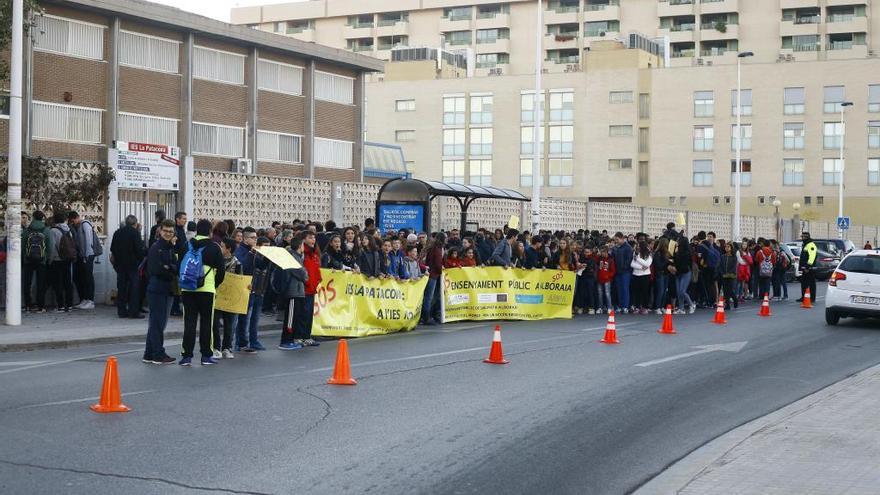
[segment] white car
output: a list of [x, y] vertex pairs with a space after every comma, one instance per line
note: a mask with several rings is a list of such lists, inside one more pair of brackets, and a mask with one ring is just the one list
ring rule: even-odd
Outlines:
[[847, 255], [840, 263], [831, 276], [825, 299], [825, 316], [827, 325], [836, 325], [842, 317], [880, 317], [880, 249], [875, 250], [857, 250]]

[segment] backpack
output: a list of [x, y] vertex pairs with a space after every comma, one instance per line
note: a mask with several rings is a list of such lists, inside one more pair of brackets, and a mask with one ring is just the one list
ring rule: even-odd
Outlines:
[[720, 255], [718, 250], [713, 246], [708, 246], [707, 252], [708, 250], [707, 263], [706, 261], [708, 267], [717, 268], [720, 263]]
[[206, 274], [204, 271], [203, 256], [204, 247], [197, 249], [194, 248], [191, 242], [189, 247], [180, 264], [178, 283], [181, 290], [194, 291], [204, 286]]
[[787, 254], [783, 251], [779, 251], [777, 254], [777, 265], [783, 269], [787, 269], [790, 264], [790, 260]]
[[83, 223], [87, 223], [91, 227], [92, 237], [92, 246], [94, 254], [97, 258], [103, 255], [103, 246], [92, 223], [87, 221], [83, 221]]
[[61, 234], [57, 250], [59, 257], [62, 261], [73, 261], [77, 259], [78, 255], [77, 247], [74, 239], [70, 231], [64, 232], [60, 228], [56, 228]]
[[46, 261], [46, 236], [40, 231], [29, 231], [27, 238], [25, 255], [26, 257], [26, 261], [33, 263], [40, 263]]
[[773, 266], [771, 256], [767, 256], [762, 253], [762, 259], [760, 263], [759, 272], [760, 277], [771, 277], [773, 272]]

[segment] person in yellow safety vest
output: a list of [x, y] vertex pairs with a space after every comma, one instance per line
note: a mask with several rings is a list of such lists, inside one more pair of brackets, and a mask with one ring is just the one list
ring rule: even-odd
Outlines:
[[802, 271], [801, 280], [801, 297], [796, 302], [802, 302], [808, 287], [810, 291], [811, 302], [815, 303], [816, 297], [816, 281], [814, 269], [817, 257], [817, 246], [812, 240], [809, 232], [803, 232], [801, 236], [802, 238], [802, 248], [799, 260], [799, 266]]
[[[188, 249], [201, 254], [203, 278], [195, 288], [181, 288], [181, 297], [184, 307], [184, 329], [182, 347], [182, 357], [178, 363], [182, 366], [191, 366], [195, 342], [196, 326], [199, 325], [199, 341], [202, 365], [212, 365], [218, 363], [213, 357], [212, 331], [215, 291], [225, 278], [224, 259], [219, 245], [210, 238], [212, 227], [211, 220], [202, 219], [197, 224], [195, 237], [188, 242]], [[188, 253], [181, 262], [181, 280], [186, 269]]]

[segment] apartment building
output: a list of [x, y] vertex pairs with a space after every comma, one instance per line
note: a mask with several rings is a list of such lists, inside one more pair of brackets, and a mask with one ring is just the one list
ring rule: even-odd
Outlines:
[[[86, 162], [108, 160], [108, 151], [117, 140], [179, 146], [183, 157], [192, 156], [195, 169], [347, 181], [362, 181], [364, 73], [382, 69], [381, 62], [358, 54], [226, 24], [169, 7], [136, 0], [66, 0], [41, 2], [46, 14], [36, 17], [25, 46], [24, 154]], [[0, 147], [7, 150], [8, 120], [0, 120]]]
[[[736, 65], [665, 67], [652, 49], [628, 48], [619, 42], [597, 42], [585, 55], [583, 73], [547, 73], [543, 79], [541, 123], [543, 187], [546, 196], [732, 211], [736, 140]], [[848, 212], [856, 222], [873, 223], [880, 208], [880, 59], [868, 58], [792, 63], [763, 59], [758, 51], [742, 65], [742, 148], [744, 215], [772, 215], [775, 198], [783, 202], [780, 212], [791, 216], [795, 202], [807, 218], [831, 222], [837, 215], [838, 184], [843, 175]], [[466, 78], [436, 62], [436, 55], [428, 50], [427, 61], [392, 62], [387, 65], [385, 81], [367, 83], [367, 134], [371, 140], [400, 143], [416, 177], [519, 189], [528, 194], [532, 183], [534, 79], [531, 75]], [[845, 108], [845, 172], [841, 175], [840, 148], [844, 138], [840, 104], [846, 100], [854, 104]]]
[[[868, 0], [546, 0], [542, 2], [542, 46], [545, 72], [569, 72], [581, 70], [584, 55], [597, 41], [620, 38], [632, 32], [663, 40], [668, 66], [733, 64], [737, 50], [756, 50], [756, 62], [862, 59], [880, 55], [880, 40], [876, 35], [880, 26], [880, 16]], [[314, 0], [234, 9], [231, 22], [389, 60], [392, 49], [400, 46], [465, 49], [472, 54], [476, 75], [523, 74], [534, 71], [537, 2], [533, 0]]]

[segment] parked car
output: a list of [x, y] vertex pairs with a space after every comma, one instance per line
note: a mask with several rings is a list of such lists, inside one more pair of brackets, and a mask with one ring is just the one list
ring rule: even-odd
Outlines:
[[825, 317], [827, 325], [837, 325], [841, 317], [880, 317], [880, 250], [856, 250], [846, 256], [832, 274], [825, 299]]
[[785, 282], [791, 282], [797, 279], [798, 277], [799, 257], [800, 251], [796, 254], [795, 254], [793, 249], [789, 246], [785, 244], [780, 244], [780, 249], [786, 253], [789, 257], [791, 259], [791, 263], [785, 275]]
[[[834, 270], [840, 262], [840, 255], [823, 251], [817, 242], [817, 258], [814, 267], [815, 276], [817, 280], [828, 280]], [[796, 278], [799, 279], [802, 274], [799, 263], [799, 259], [801, 252], [801, 242], [789, 242], [781, 245], [789, 248], [794, 256], [796, 261], [791, 264], [796, 267]]]
[[853, 242], [847, 239], [814, 239], [818, 249], [834, 254], [838, 254], [842, 257], [856, 249], [856, 247]]

